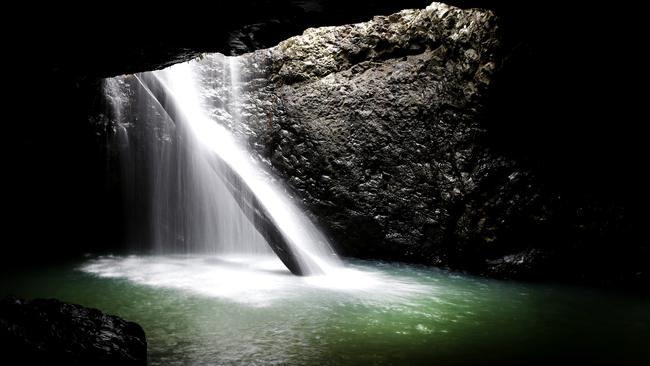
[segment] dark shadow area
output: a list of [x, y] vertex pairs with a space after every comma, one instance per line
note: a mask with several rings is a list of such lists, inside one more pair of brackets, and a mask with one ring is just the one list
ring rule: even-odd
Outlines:
[[610, 8], [585, 3], [567, 4], [534, 3], [504, 13], [504, 32], [508, 54], [501, 75], [496, 81], [484, 121], [490, 146], [497, 151], [522, 162], [523, 166], [533, 171], [555, 196], [551, 198], [554, 214], [548, 226], [549, 230], [536, 234], [561, 249], [561, 254], [551, 260], [559, 278], [575, 273], [599, 273], [605, 278], [611, 273], [617, 273], [626, 278], [611, 278], [603, 281], [641, 283], [648, 280], [648, 274], [640, 271], [650, 259], [650, 248], [644, 226], [650, 217], [647, 210], [650, 199], [647, 174], [644, 167], [648, 165], [645, 129], [642, 123], [644, 113], [641, 89], [648, 77], [643, 72], [642, 59], [636, 55], [641, 35], [640, 22], [633, 9], [623, 4]]

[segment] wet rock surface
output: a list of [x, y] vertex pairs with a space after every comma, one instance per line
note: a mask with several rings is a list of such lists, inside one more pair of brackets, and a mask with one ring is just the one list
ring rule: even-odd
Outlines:
[[[488, 10], [458, 8], [435, 3], [423, 10], [407, 10], [359, 24], [311, 29], [272, 48], [241, 56], [237, 61], [242, 75], [239, 84], [241, 125], [230, 125], [285, 181], [346, 255], [425, 263], [497, 276], [527, 278], [571, 277], [570, 272], [582, 273], [577, 263], [588, 240], [603, 241], [581, 225], [576, 209], [592, 213], [601, 209], [578, 202], [569, 202], [543, 183], [521, 159], [493, 150], [488, 126], [496, 122], [486, 113], [494, 83], [505, 64], [498, 17]], [[594, 264], [608, 256], [605, 249], [591, 244]], [[218, 95], [211, 103], [231, 105], [227, 95]], [[595, 215], [618, 221], [609, 211]], [[224, 59], [209, 68], [229, 67]]]
[[286, 181], [316, 218], [333, 236], [345, 254], [362, 257], [412, 261], [476, 269], [485, 258], [505, 254], [502, 236], [525, 212], [531, 221], [538, 193], [527, 184], [529, 176], [512, 161], [493, 153], [480, 142], [486, 133], [479, 121], [482, 105], [499, 62], [498, 19], [491, 11], [463, 10], [442, 4], [434, 4], [424, 10], [408, 10], [388, 16], [376, 17], [370, 22], [346, 26], [311, 29], [272, 48], [240, 57], [244, 100], [241, 106], [244, 126], [233, 126]]
[[21, 365], [30, 364], [93, 365], [147, 365], [147, 345], [144, 331], [138, 324], [125, 321], [118, 317], [106, 314], [98, 310], [50, 299], [23, 300], [12, 297], [7, 297], [0, 300], [0, 340], [2, 344], [4, 364]]

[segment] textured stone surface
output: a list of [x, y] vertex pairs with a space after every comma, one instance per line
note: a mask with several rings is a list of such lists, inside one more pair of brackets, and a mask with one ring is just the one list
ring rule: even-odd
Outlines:
[[[593, 213], [599, 209], [567, 201], [546, 186], [516, 158], [493, 150], [486, 125], [500, 124], [498, 120], [485, 121], [490, 94], [504, 64], [498, 18], [491, 10], [462, 9], [435, 3], [424, 10], [407, 10], [388, 16], [378, 16], [368, 23], [311, 29], [268, 50], [260, 50], [229, 61], [217, 55], [205, 66], [205, 72], [228, 73], [234, 61], [240, 68], [240, 80], [235, 80], [241, 100], [237, 110], [228, 110], [225, 117], [217, 107], [215, 117], [237, 132], [288, 184], [315, 218], [333, 238], [344, 254], [360, 257], [420, 262], [493, 275], [541, 278], [575, 276], [584, 270], [575, 260], [584, 257], [582, 246], [591, 246], [594, 266], [606, 255], [595, 243], [603, 239], [587, 228], [575, 210], [579, 207], [594, 222], [599, 220], [620, 221], [621, 213], [607, 212]], [[211, 104], [229, 109], [233, 104], [226, 88], [211, 86]], [[233, 123], [229, 116], [239, 113], [242, 124]]]
[[506, 232], [522, 220], [532, 224], [544, 219], [535, 189], [527, 185], [529, 175], [512, 161], [493, 153], [480, 143], [485, 131], [480, 126], [478, 117], [498, 63], [499, 41], [497, 19], [491, 11], [461, 9], [435, 3], [424, 10], [408, 10], [388, 16], [376, 17], [368, 23], [311, 29], [272, 48], [241, 57], [244, 101], [241, 106], [243, 126], [233, 126], [290, 185], [317, 219], [333, 236], [346, 254], [363, 257], [399, 259], [465, 268], [480, 267], [485, 259], [508, 254]]
[[[277, 119], [279, 133], [261, 134], [271, 162], [288, 180], [291, 185], [332, 232], [347, 253], [360, 256], [423, 260], [438, 264], [446, 263], [441, 257], [450, 254], [443, 246], [463, 251], [459, 235], [478, 234], [477, 230], [458, 224], [465, 212], [467, 196], [487, 178], [481, 158], [495, 165], [474, 143], [481, 132], [474, 119], [479, 99], [495, 67], [495, 52], [498, 45], [493, 14], [476, 10], [464, 11], [443, 5], [435, 5], [424, 11], [406, 11], [387, 17], [379, 17], [367, 24], [310, 30], [302, 36], [282, 42], [272, 53], [273, 74], [282, 108]], [[259, 130], [265, 125], [258, 123], [255, 127]]]
[[145, 334], [141, 327], [135, 323], [125, 321], [118, 317], [105, 314], [99, 310], [62, 302], [52, 299], [37, 299], [29, 301], [8, 297], [0, 300], [0, 341], [3, 351], [3, 360], [15, 364], [110, 365], [147, 365], [147, 359]]

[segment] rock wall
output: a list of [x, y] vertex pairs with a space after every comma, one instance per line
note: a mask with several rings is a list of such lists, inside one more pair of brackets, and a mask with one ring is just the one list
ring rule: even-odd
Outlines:
[[566, 208], [567, 204], [516, 158], [494, 151], [486, 125], [494, 124], [485, 111], [507, 54], [502, 50], [498, 19], [493, 12], [479, 9], [463, 10], [435, 2], [424, 10], [406, 10], [359, 24], [311, 29], [274, 47], [241, 56], [237, 62], [241, 64], [242, 124], [230, 126], [281, 176], [346, 255], [425, 263], [499, 276], [534, 277], [582, 273], [575, 263], [585, 243], [584, 228], [574, 206]]
[[518, 170], [515, 163], [492, 153], [479, 143], [484, 133], [478, 118], [499, 60], [498, 20], [491, 11], [465, 10], [435, 3], [424, 10], [407, 10], [388, 16], [376, 17], [370, 22], [344, 26], [309, 29], [301, 36], [291, 38], [270, 49], [243, 56], [243, 79], [249, 81], [243, 119], [252, 145], [280, 173], [303, 200], [305, 205], [331, 233], [347, 255], [398, 259], [443, 265], [454, 264], [466, 266], [471, 262], [504, 253], [497, 249], [503, 232], [527, 207], [521, 203], [535, 200], [535, 193], [525, 189], [516, 189], [517, 202], [513, 202], [513, 186], [519, 185], [525, 173]]

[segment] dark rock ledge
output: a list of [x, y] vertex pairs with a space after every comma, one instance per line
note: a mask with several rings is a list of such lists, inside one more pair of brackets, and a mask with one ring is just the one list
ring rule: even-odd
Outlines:
[[20, 365], [33, 364], [88, 365], [147, 365], [147, 347], [145, 333], [138, 324], [126, 321], [116, 316], [106, 314], [99, 310], [62, 302], [54, 299], [46, 299], [24, 300], [13, 297], [7, 297], [0, 300], [0, 343], [2, 350], [4, 365], [15, 364]]

